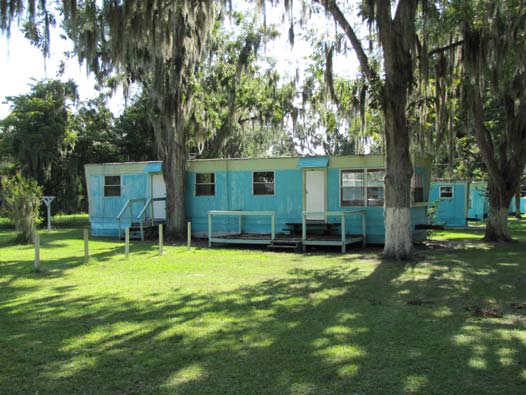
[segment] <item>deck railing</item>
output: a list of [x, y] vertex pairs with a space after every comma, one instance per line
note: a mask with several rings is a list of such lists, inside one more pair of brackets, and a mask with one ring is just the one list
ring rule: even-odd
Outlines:
[[250, 216], [270, 216], [271, 220], [271, 233], [270, 231], [271, 239], [269, 240], [262, 240], [258, 241], [252, 240], [246, 242], [252, 244], [257, 243], [261, 243], [261, 244], [270, 242], [275, 239], [275, 211], [220, 211], [216, 210], [208, 212], [208, 234], [209, 246], [211, 247], [213, 242], [227, 242], [244, 243], [243, 239], [232, 239], [232, 241], [225, 241], [228, 239], [222, 238], [217, 238], [213, 237], [213, 216], [238, 216], [238, 232], [237, 234], [241, 235], [242, 229], [243, 217]]
[[[322, 212], [306, 211], [302, 211], [302, 239], [303, 249], [307, 245], [311, 244], [316, 245], [341, 245], [342, 249], [342, 252], [346, 252], [346, 246], [348, 242], [354, 240], [348, 240], [346, 229], [346, 217], [350, 217], [354, 215], [358, 215], [361, 216], [361, 233], [362, 243], [365, 247], [366, 241], [366, 210], [354, 210], [352, 211], [320, 211]], [[341, 241], [327, 241], [325, 242], [318, 240], [311, 242], [307, 239], [307, 216], [322, 216], [326, 219], [329, 217], [336, 217], [340, 218], [341, 234]]]

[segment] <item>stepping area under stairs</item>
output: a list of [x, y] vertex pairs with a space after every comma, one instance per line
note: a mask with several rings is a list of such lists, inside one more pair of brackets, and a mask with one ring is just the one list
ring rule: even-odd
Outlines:
[[[161, 224], [164, 226], [167, 222], [163, 219], [157, 219], [153, 220], [147, 219], [149, 220], [144, 221], [142, 225], [142, 229], [144, 233], [144, 240], [152, 240], [158, 238], [158, 233], [159, 225]], [[132, 222], [130, 228], [130, 239], [141, 240], [141, 226], [140, 222]], [[124, 231], [121, 235], [121, 239], [124, 240]]]
[[268, 249], [280, 251], [288, 251], [301, 252], [302, 248], [302, 241], [301, 236], [297, 238], [277, 239], [271, 241], [271, 243], [267, 245]]

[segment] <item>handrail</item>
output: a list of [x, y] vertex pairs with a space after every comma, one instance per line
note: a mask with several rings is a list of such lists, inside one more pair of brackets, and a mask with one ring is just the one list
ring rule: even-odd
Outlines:
[[145, 202], [147, 200], [144, 198], [137, 198], [133, 199], [128, 199], [119, 213], [116, 218], [118, 220], [119, 240], [121, 236], [121, 218], [124, 214], [129, 207], [130, 209], [130, 219], [132, 219], [133, 215], [132, 207], [133, 203], [141, 202]]
[[120, 219], [121, 217], [124, 213], [127, 208], [132, 204], [137, 202], [146, 201], [146, 199], [144, 198], [138, 198], [134, 199], [128, 199], [123, 207], [117, 216], [116, 219]]
[[239, 216], [238, 225], [238, 233], [241, 234], [242, 232], [242, 218], [245, 216], [271, 216], [271, 241], [275, 240], [275, 226], [276, 220], [274, 211], [253, 211], [231, 210], [228, 211], [224, 210], [212, 210], [208, 212], [208, 231], [209, 247], [213, 246], [212, 245], [213, 237], [212, 216], [216, 215], [233, 216]]
[[144, 240], [143, 217], [146, 213], [148, 208], [151, 206], [152, 211], [151, 214], [152, 225], [153, 223], [154, 218], [153, 209], [153, 202], [160, 201], [166, 201], [166, 197], [159, 197], [155, 198], [149, 198], [142, 209], [136, 217], [136, 218], [139, 222], [140, 226], [141, 240]]
[[340, 217], [341, 231], [341, 238], [342, 252], [345, 252], [346, 248], [346, 243], [347, 239], [346, 234], [346, 221], [344, 217], [359, 214], [362, 218], [362, 243], [364, 247], [366, 243], [366, 209], [358, 209], [360, 210], [346, 211], [323, 211], [319, 212], [311, 211], [302, 211], [302, 242], [305, 243], [307, 239], [307, 226], [306, 217], [309, 215], [314, 215], [328, 217]]
[[146, 202], [144, 207], [143, 208], [136, 217], [138, 219], [140, 219], [145, 213], [147, 209], [153, 202], [158, 201], [166, 201], [166, 197], [160, 197], [156, 198], [149, 198]]

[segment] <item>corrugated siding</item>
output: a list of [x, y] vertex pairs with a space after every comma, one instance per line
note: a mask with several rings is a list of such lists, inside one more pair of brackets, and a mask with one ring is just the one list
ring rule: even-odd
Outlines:
[[[287, 222], [301, 223], [301, 215], [303, 208], [303, 169], [293, 170], [275, 170], [275, 196], [255, 196], [252, 192], [252, 171], [215, 171], [215, 196], [195, 196], [195, 172], [188, 172], [186, 180], [186, 203], [187, 217], [192, 223], [192, 228], [195, 235], [206, 236], [208, 229], [208, 210], [215, 210], [276, 211], [276, 232], [282, 232], [286, 227]], [[340, 169], [329, 168], [327, 172], [327, 211], [351, 211], [365, 209], [362, 207], [340, 207]], [[383, 207], [366, 207], [367, 240], [371, 243], [384, 243], [385, 237]], [[266, 217], [244, 217], [243, 222], [243, 231], [247, 232], [262, 233], [270, 232], [270, 219]], [[214, 232], [236, 232], [238, 228], [238, 217], [214, 217]], [[348, 233], [361, 234], [361, 217], [357, 216], [347, 217], [346, 229]], [[426, 223], [426, 207], [416, 207], [412, 209], [413, 224], [419, 224]], [[339, 218], [328, 218], [328, 222], [339, 222]]]
[[[118, 225], [117, 216], [128, 199], [145, 198], [149, 198], [149, 190], [148, 175], [144, 174], [121, 174], [121, 197], [104, 197], [104, 176], [100, 175], [90, 176], [90, 222], [93, 236], [116, 236], [118, 233]], [[132, 207], [134, 217], [139, 213], [143, 206], [143, 203], [137, 202]], [[122, 219], [122, 227], [129, 226], [131, 222], [130, 215], [127, 213]]]
[[487, 215], [488, 209], [488, 200], [486, 194], [486, 190], [485, 186], [478, 184], [470, 185], [470, 206], [468, 210], [468, 217], [473, 219], [482, 220]]
[[[456, 183], [438, 182], [432, 184], [429, 199], [429, 207], [432, 207], [433, 202], [438, 201], [438, 208], [436, 218], [436, 222], [445, 226], [462, 227], [467, 225], [467, 183]], [[453, 187], [453, 198], [449, 199], [440, 199], [439, 191], [441, 186], [449, 186]]]

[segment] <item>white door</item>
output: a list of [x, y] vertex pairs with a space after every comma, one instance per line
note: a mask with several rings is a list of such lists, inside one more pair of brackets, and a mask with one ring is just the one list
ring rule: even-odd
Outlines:
[[[305, 193], [305, 211], [312, 211], [321, 212], [325, 211], [326, 204], [325, 199], [325, 170], [307, 170], [305, 180], [306, 180]], [[323, 215], [311, 215], [306, 217], [309, 220], [323, 220], [325, 219]]]
[[[152, 198], [166, 197], [166, 189], [164, 181], [162, 174], [154, 174], [152, 177]], [[165, 201], [156, 201], [152, 203], [153, 207], [154, 219], [166, 219], [166, 206]]]

